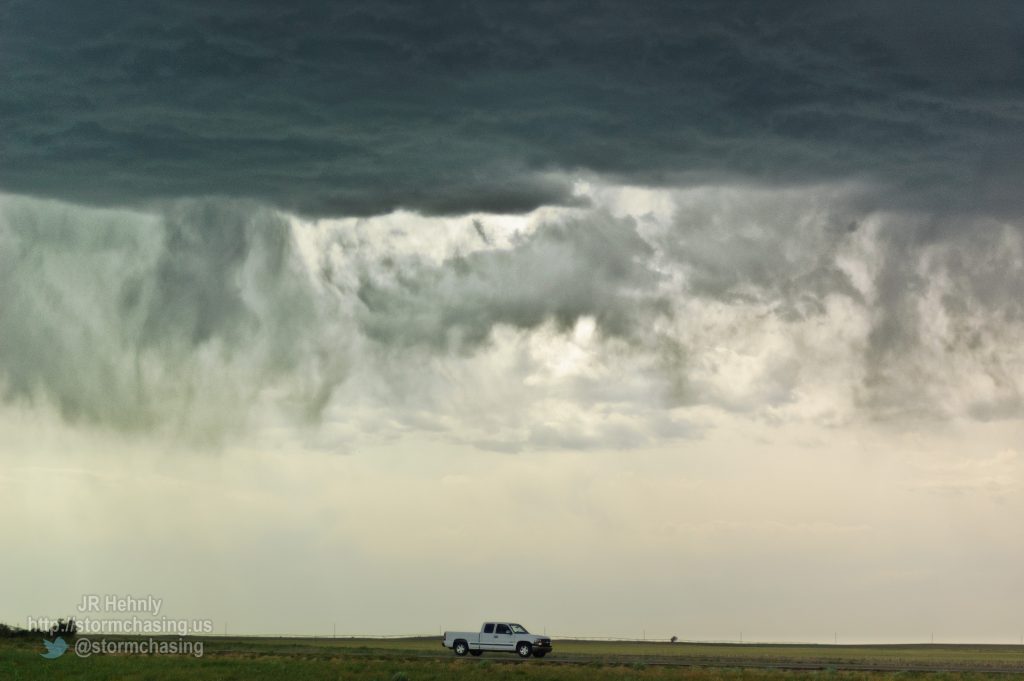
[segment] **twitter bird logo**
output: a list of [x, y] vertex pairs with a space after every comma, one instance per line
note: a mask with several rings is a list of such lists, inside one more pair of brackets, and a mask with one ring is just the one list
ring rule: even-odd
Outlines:
[[53, 643], [44, 639], [43, 642], [47, 650], [48, 651], [40, 656], [47, 659], [55, 659], [63, 655], [69, 647], [62, 637], [57, 637]]

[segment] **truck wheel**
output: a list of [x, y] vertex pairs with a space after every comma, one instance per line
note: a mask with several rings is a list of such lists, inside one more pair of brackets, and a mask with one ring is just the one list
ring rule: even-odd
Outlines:
[[531, 644], [527, 642], [521, 642], [516, 648], [518, 655], [522, 658], [529, 658], [531, 654], [532, 650]]
[[542, 658], [547, 654], [546, 652], [538, 651], [539, 652], [534, 652], [533, 655], [536, 658]]
[[457, 656], [465, 656], [469, 651], [468, 644], [462, 640], [457, 640], [453, 646], [453, 650]]
[[481, 650], [470, 650], [470, 654], [475, 657], [477, 657], [481, 656], [483, 651]]

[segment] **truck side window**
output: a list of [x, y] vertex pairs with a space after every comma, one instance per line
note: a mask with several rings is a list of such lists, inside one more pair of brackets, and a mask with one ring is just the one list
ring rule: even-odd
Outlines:
[[511, 634], [510, 628], [505, 624], [498, 624], [496, 634]]
[[494, 624], [492, 623], [486, 623], [484, 627], [484, 633], [489, 634], [494, 632]]

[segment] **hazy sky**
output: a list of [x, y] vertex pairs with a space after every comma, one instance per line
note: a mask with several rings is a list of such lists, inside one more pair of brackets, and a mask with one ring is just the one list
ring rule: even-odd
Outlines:
[[1024, 510], [1024, 199], [1024, 7], [1017, 2], [788, 3], [736, 2], [366, 3], [161, 2], [71, 6], [50, 0], [12, 1], [0, 6], [0, 508], [3, 561], [0, 621], [71, 614], [83, 594], [154, 594], [170, 617], [208, 618], [236, 633], [429, 633], [504, 616], [552, 634], [825, 641], [1020, 641]]

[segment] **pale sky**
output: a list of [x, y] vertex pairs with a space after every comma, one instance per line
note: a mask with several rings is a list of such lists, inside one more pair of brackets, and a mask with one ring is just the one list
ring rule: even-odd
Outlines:
[[5, 561], [0, 623], [71, 614], [84, 594], [155, 595], [169, 617], [214, 620], [217, 632], [264, 634], [425, 634], [505, 617], [548, 634], [757, 641], [1020, 642], [1024, 503], [1024, 232], [1021, 219], [1021, 8], [1011, 3], [994, 12], [930, 2], [928, 21], [914, 23], [882, 3], [854, 12], [807, 2], [778, 7], [676, 3], [449, 9], [389, 3], [361, 9], [334, 2], [279, 14], [258, 3], [223, 9], [180, 0], [143, 12], [42, 13], [49, 2], [12, 5], [0, 32], [0, 258], [0, 515]]

